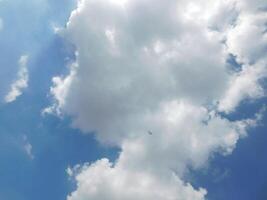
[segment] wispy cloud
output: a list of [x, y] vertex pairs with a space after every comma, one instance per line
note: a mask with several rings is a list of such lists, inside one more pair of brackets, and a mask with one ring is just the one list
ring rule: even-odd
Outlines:
[[23, 148], [25, 152], [30, 159], [34, 159], [34, 156], [32, 150], [33, 147], [32, 146], [28, 139], [28, 138], [25, 134], [23, 137]]
[[29, 78], [27, 66], [28, 60], [28, 55], [22, 55], [19, 60], [18, 65], [19, 63], [19, 69], [18, 71], [16, 80], [11, 84], [10, 90], [6, 96], [5, 97], [5, 102], [8, 103], [15, 101], [23, 92], [24, 89], [28, 87], [28, 80]]

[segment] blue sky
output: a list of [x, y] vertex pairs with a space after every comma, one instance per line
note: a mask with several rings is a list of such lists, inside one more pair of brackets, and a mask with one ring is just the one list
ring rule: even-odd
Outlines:
[[[1, 0], [0, 5], [0, 54], [0, 199], [19, 200], [65, 200], [102, 200], [108, 197], [112, 200], [132, 200], [132, 190], [128, 189], [133, 187], [138, 199], [162, 199], [160, 192], [155, 194], [149, 190], [156, 187], [158, 191], [164, 191], [166, 200], [176, 197], [182, 200], [226, 200], [265, 200], [267, 196], [267, 161], [266, 157], [267, 125], [265, 106], [266, 102], [266, 35], [260, 31], [267, 21], [265, 14], [258, 11], [267, 4], [261, 1], [236, 4], [236, 0], [229, 0], [226, 5], [220, 1], [215, 5], [205, 0], [202, 5], [193, 0], [187, 3], [177, 0], [167, 3], [157, 0], [153, 6], [151, 0], [141, 2], [137, 0], [119, 1], [95, 0], [83, 0], [78, 4], [73, 0], [39, 0], [35, 1], [9, 0]], [[12, 85], [21, 93], [10, 102], [6, 102], [6, 95], [12, 91]], [[175, 4], [179, 4], [177, 13], [187, 12], [178, 16], [171, 14]], [[18, 73], [24, 69], [27, 75], [23, 76], [26, 85], [18, 81], [21, 77]], [[143, 180], [151, 181], [142, 189]], [[219, 27], [215, 32], [211, 27], [215, 25]], [[230, 26], [234, 18], [237, 25]], [[154, 134], [146, 135], [149, 129]], [[59, 27], [59, 32], [55, 32], [55, 27]], [[77, 11], [70, 17], [72, 10]], [[114, 189], [115, 182], [120, 184]], [[95, 188], [95, 192], [91, 192], [91, 188]], [[220, 42], [223, 37], [226, 42]], [[204, 188], [207, 193], [198, 188]], [[21, 61], [24, 55], [25, 62]]]
[[[266, 199], [267, 195], [266, 190], [266, 179], [267, 175], [266, 168], [267, 165], [265, 152], [266, 148], [265, 142], [266, 140], [266, 115], [262, 121], [261, 126], [250, 130], [250, 136], [240, 141], [232, 155], [225, 157], [216, 155], [211, 162], [211, 166], [208, 170], [204, 170], [200, 173], [193, 174], [197, 184], [204, 185], [208, 188], [210, 188], [210, 199]], [[239, 117], [244, 114], [248, 115], [252, 113], [254, 109], [266, 101], [266, 99], [262, 99], [262, 101], [251, 104], [249, 106], [245, 105], [241, 106], [238, 111], [233, 117]]]

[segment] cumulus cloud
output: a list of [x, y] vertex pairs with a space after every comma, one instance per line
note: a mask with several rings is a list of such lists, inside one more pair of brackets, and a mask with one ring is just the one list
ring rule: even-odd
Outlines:
[[228, 52], [235, 56], [238, 63], [242, 64], [242, 70], [238, 73], [233, 75], [229, 83], [229, 87], [224, 96], [221, 100], [219, 107], [219, 109], [223, 111], [230, 112], [234, 110], [236, 106], [238, 106], [241, 101], [245, 99], [253, 99], [261, 97], [265, 95], [264, 88], [260, 85], [260, 81], [267, 77], [267, 70], [266, 65], [267, 61], [266, 57], [267, 43], [266, 27], [267, 17], [267, 12], [263, 10], [264, 6], [266, 7], [266, 3], [261, 2], [258, 7], [252, 6], [250, 1], [248, 4], [241, 2], [237, 2], [242, 5], [240, 5], [240, 9], [243, 8], [240, 12], [239, 16], [234, 27], [228, 31], [227, 35], [227, 39], [226, 43]]
[[[65, 29], [60, 29], [60, 34], [76, 47], [76, 59], [70, 67], [70, 73], [66, 76], [54, 77], [51, 92], [55, 103], [44, 111], [73, 116], [73, 126], [79, 128], [85, 133], [93, 133], [102, 144], [117, 145], [122, 149], [119, 158], [113, 163], [106, 159], [102, 159], [92, 164], [85, 164], [74, 174], [69, 168], [68, 173], [75, 176], [78, 189], [68, 196], [68, 200], [93, 199], [167, 199], [196, 200], [205, 199], [206, 190], [194, 188], [182, 178], [189, 168], [198, 169], [204, 166], [213, 153], [231, 154], [238, 140], [247, 134], [247, 129], [255, 125], [260, 118], [232, 121], [220, 115], [218, 111], [230, 113], [234, 111], [243, 100], [261, 98], [264, 94], [264, 88], [259, 84], [266, 76], [266, 59], [264, 55], [266, 48], [266, 13], [263, 9], [267, 4], [259, 0], [254, 2], [230, 0], [222, 1], [200, 0], [172, 0], [168, 1], [154, 0], [130, 0], [126, 1], [102, 0], [80, 0], [77, 7], [72, 13]], [[233, 55], [240, 66], [240, 70], [230, 70], [228, 59], [229, 55]]]
[[169, 174], [164, 177], [156, 177], [152, 174], [141, 171], [131, 171], [120, 166], [113, 167], [111, 163], [106, 159], [101, 159], [90, 166], [84, 165], [76, 178], [79, 186], [78, 190], [74, 192], [67, 198], [68, 200], [79, 199], [103, 199], [130, 200], [143, 199], [152, 200], [156, 199], [161, 200], [171, 200], [175, 199], [180, 200], [202, 200], [206, 193], [205, 189], [194, 190], [190, 184], [185, 184], [173, 174]]
[[17, 97], [18, 97], [22, 94], [24, 89], [28, 87], [28, 68], [27, 70], [28, 56], [26, 55], [22, 55], [24, 56], [21, 56], [18, 63], [19, 67], [16, 80], [11, 84], [10, 90], [6, 96], [5, 97], [5, 102], [8, 103], [15, 101]]
[[263, 63], [259, 63], [252, 66], [244, 65], [242, 71], [236, 74], [235, 74], [231, 77], [231, 81], [229, 83], [229, 88], [226, 92], [224, 97], [220, 101], [218, 109], [222, 111], [224, 111], [228, 113], [234, 110], [236, 106], [238, 106], [241, 101], [245, 99], [256, 99], [265, 96], [265, 92], [263, 87], [260, 84], [260, 80], [262, 80], [266, 77], [267, 73], [266, 68], [266, 64], [264, 61]]

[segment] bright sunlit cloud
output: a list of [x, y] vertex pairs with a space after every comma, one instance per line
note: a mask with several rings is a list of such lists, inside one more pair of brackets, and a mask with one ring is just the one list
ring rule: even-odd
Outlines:
[[[72, 117], [72, 125], [85, 133], [94, 133], [97, 140], [103, 144], [113, 145], [122, 149], [115, 163], [103, 158], [91, 164], [86, 163], [76, 175], [77, 189], [68, 196], [68, 200], [92, 199], [97, 200], [107, 197], [111, 199], [121, 200], [167, 200], [176, 199], [205, 200], [207, 189], [195, 188], [184, 180], [183, 176], [189, 168], [196, 170], [205, 166], [214, 153], [229, 155], [235, 149], [236, 145], [260, 119], [256, 117], [231, 120], [220, 113], [233, 113], [242, 101], [257, 99], [263, 96], [263, 87], [259, 82], [267, 76], [266, 67], [267, 59], [262, 57], [265, 44], [265, 37], [261, 31], [266, 21], [263, 14], [246, 7], [246, 2], [226, 1], [193, 0], [187, 1], [133, 0], [123, 9], [117, 9], [113, 4], [124, 5], [126, 1], [103, 0], [99, 2], [94, 0], [83, 0], [72, 14], [63, 33], [64, 38], [75, 46], [77, 50], [76, 58], [67, 76], [57, 76], [52, 79], [53, 85], [50, 90], [55, 102], [46, 109], [47, 113], [66, 114]], [[239, 72], [230, 70], [228, 59], [230, 55], [235, 55], [236, 59], [243, 66]], [[250, 12], [250, 22], [244, 19]], [[250, 52], [252, 44], [254, 51]], [[117, 187], [112, 187], [115, 181]], [[135, 180], [134, 176], [141, 176]], [[237, 25], [233, 25], [235, 19]]]
[[[267, 21], [267, 0], [80, 0], [56, 0], [14, 1], [0, 0], [0, 94], [2, 101], [0, 105], [0, 199], [15, 200], [200, 200], [233, 200], [266, 200], [264, 186], [267, 175], [265, 154], [267, 150], [266, 141], [267, 118], [266, 113], [267, 49], [266, 25]], [[242, 180], [250, 180], [244, 185]], [[254, 196], [261, 189], [261, 194]]]
[[110, 0], [111, 2], [119, 6], [124, 7], [129, 0]]

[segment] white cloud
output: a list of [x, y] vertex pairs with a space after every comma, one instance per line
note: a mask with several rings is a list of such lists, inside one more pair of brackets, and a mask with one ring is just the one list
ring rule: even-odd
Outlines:
[[227, 37], [227, 44], [229, 52], [237, 56], [237, 60], [241, 63], [249, 64], [257, 62], [263, 59], [266, 63], [266, 58], [265, 54], [267, 47], [267, 35], [263, 32], [267, 30], [266, 29], [267, 13], [265, 12], [255, 13], [240, 13], [239, 17], [234, 28], [229, 31]]
[[[225, 83], [229, 77], [224, 67], [225, 52], [223, 46], [213, 33], [206, 30], [198, 24], [186, 24], [180, 18], [168, 14], [162, 18], [159, 14], [161, 7], [171, 10], [178, 6], [176, 0], [167, 3], [157, 2], [158, 6], [150, 11], [151, 19], [147, 15], [147, 10], [151, 9], [149, 3], [139, 2], [130, 6], [128, 15], [125, 10], [112, 3], [108, 4], [103, 1], [98, 2], [92, 1], [82, 1], [80, 7], [72, 14], [65, 35], [76, 45], [78, 53], [76, 67], [72, 67], [70, 75], [65, 78], [55, 77], [53, 81], [55, 86], [51, 89], [51, 93], [55, 96], [60, 108], [69, 114], [76, 116], [73, 124], [86, 132], [94, 130], [99, 132], [99, 137], [110, 142], [118, 142], [129, 129], [130, 124], [138, 118], [142, 121], [143, 117], [157, 109], [162, 104], [181, 98], [201, 105], [207, 101], [219, 96], [225, 87]], [[113, 43], [106, 34], [109, 29], [113, 30]], [[105, 20], [95, 23], [94, 17]], [[146, 8], [135, 12], [139, 5]], [[146, 24], [159, 24], [150, 28]], [[205, 56], [208, 51], [209, 57]]]
[[28, 139], [29, 138], [25, 135], [23, 135], [23, 148], [25, 152], [30, 159], [34, 159], [34, 156], [32, 150], [32, 146]]
[[169, 174], [165, 177], [156, 177], [152, 174], [140, 171], [129, 171], [129, 170], [119, 166], [113, 167], [111, 163], [106, 159], [103, 159], [98, 161], [90, 166], [85, 165], [76, 177], [76, 180], [79, 186], [78, 190], [72, 193], [67, 199], [70, 200], [93, 199], [137, 200], [145, 199], [148, 200], [175, 200], [173, 199], [182, 200], [202, 200], [206, 193], [205, 189], [194, 190], [190, 184], [185, 184], [174, 174]]
[[17, 97], [19, 97], [22, 93], [24, 89], [28, 87], [28, 68], [27, 70], [28, 56], [26, 55], [22, 55], [24, 56], [21, 56], [18, 63], [19, 65], [19, 69], [17, 74], [17, 78], [11, 85], [10, 91], [8, 93], [5, 97], [5, 102], [8, 103], [15, 101]]
[[[236, 74], [233, 74], [229, 83], [229, 87], [221, 101], [219, 107], [219, 109], [223, 111], [230, 112], [234, 110], [236, 106], [238, 106], [241, 101], [245, 99], [255, 99], [261, 97], [265, 95], [264, 89], [262, 87], [259, 82], [263, 79], [267, 77], [267, 67], [266, 69], [267, 61], [266, 57], [267, 45], [266, 25], [267, 19], [267, 13], [260, 10], [255, 10], [255, 6], [248, 2], [248, 5], [244, 2], [238, 2], [240, 7], [246, 9], [241, 10], [238, 18], [234, 27], [228, 31], [226, 39], [227, 50], [236, 57], [237, 61], [242, 64], [242, 71]], [[264, 6], [260, 3], [258, 8], [262, 8]], [[264, 3], [265, 7], [266, 7], [266, 2]], [[249, 5], [251, 7], [247, 7]]]
[[230, 112], [235, 109], [236, 105], [237, 107], [241, 101], [245, 99], [254, 99], [259, 98], [264, 96], [265, 94], [264, 88], [260, 85], [259, 81], [263, 78], [265, 78], [267, 74], [266, 68], [266, 64], [264, 61], [264, 63], [260, 63], [250, 66], [246, 66], [245, 64], [242, 71], [234, 75], [229, 83], [229, 88], [226, 92], [224, 98], [222, 98], [219, 104], [219, 110], [227, 112]]
[[[94, 132], [100, 142], [121, 147], [120, 156], [114, 164], [104, 158], [90, 165], [86, 163], [76, 174], [77, 190], [68, 196], [68, 200], [97, 199], [170, 199], [193, 200], [204, 199], [207, 192], [203, 189], [197, 190], [183, 180], [183, 176], [189, 168], [198, 169], [204, 166], [212, 154], [218, 152], [226, 155], [232, 152], [238, 140], [247, 134], [247, 129], [255, 125], [258, 119], [231, 121], [218, 114], [217, 110], [224, 112], [233, 112], [242, 100], [259, 98], [264, 95], [264, 90], [260, 84], [260, 80], [266, 77], [266, 61], [264, 57], [265, 45], [265, 34], [262, 30], [266, 20], [262, 11], [255, 9], [263, 6], [244, 1], [240, 2], [233, 0], [220, 1], [202, 0], [178, 1], [142, 0], [127, 0], [122, 5], [110, 0], [80, 0], [77, 8], [72, 13], [65, 30], [61, 30], [61, 35], [76, 46], [76, 60], [70, 68], [70, 75], [54, 77], [51, 90], [55, 103], [44, 111], [49, 112], [54, 110], [58, 114], [67, 114], [73, 117], [73, 125], [86, 133]], [[239, 72], [229, 70], [227, 59], [230, 54], [234, 55], [242, 67]], [[68, 170], [69, 174], [73, 175], [72, 171]]]
[[[111, 163], [106, 159], [100, 160], [90, 165], [86, 164], [81, 167], [76, 167], [72, 170], [68, 169], [68, 174], [76, 179], [78, 189], [68, 196], [68, 200], [93, 199], [104, 199], [108, 197], [111, 199], [141, 199], [169, 199], [196, 200], [205, 199], [206, 191], [201, 188], [197, 190], [192, 187], [190, 183], [186, 183], [181, 179], [186, 172], [188, 166], [195, 169], [205, 166], [211, 153], [216, 151], [228, 154], [232, 152], [239, 138], [245, 136], [247, 127], [255, 124], [255, 120], [247, 120], [236, 122], [231, 122], [213, 113], [209, 113], [205, 108], [194, 107], [181, 103], [174, 102], [165, 109], [166, 115], [162, 116], [154, 115], [157, 124], [151, 135], [144, 131], [143, 135], [133, 138], [125, 140], [122, 145], [121, 153], [118, 159], [115, 163]], [[164, 123], [167, 127], [160, 127]], [[166, 120], [162, 124], [161, 120]], [[206, 122], [202, 121], [206, 118]]]

